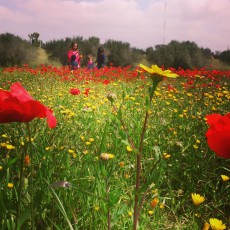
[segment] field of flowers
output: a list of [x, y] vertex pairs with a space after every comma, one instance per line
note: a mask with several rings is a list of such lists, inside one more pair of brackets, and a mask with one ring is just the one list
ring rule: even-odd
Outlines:
[[81, 69], [71, 72], [65, 67], [40, 66], [34, 69], [27, 65], [21, 67], [11, 67], [0, 70], [0, 229], [67, 229], [98, 230], [111, 229], [117, 230], [130, 229], [184, 229], [188, 230], [229, 229], [230, 205], [230, 169], [229, 165], [230, 151], [230, 102], [230, 71], [223, 71], [212, 69], [176, 70], [164, 71], [155, 66], [151, 68], [141, 65], [135, 69], [110, 67], [97, 70]]

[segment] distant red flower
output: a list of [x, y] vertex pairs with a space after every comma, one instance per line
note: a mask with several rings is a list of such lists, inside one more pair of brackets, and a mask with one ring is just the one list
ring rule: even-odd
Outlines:
[[24, 161], [25, 161], [25, 165], [28, 166], [30, 163], [30, 159], [29, 155], [26, 155]]
[[167, 87], [168, 91], [175, 91], [176, 90], [172, 85], [168, 84]]
[[211, 150], [212, 149], [219, 157], [226, 158], [230, 158], [230, 113], [227, 114], [223, 116], [219, 114], [214, 114], [208, 115], [206, 116], [207, 120], [207, 122], [210, 126], [206, 133], [207, 141], [208, 144]]
[[80, 90], [76, 88], [77, 89], [73, 89], [73, 87], [70, 91], [71, 94], [74, 95], [79, 95], [80, 94]]
[[103, 83], [104, 84], [106, 85], [110, 83], [110, 81], [108, 80], [104, 80]]
[[87, 96], [88, 96], [90, 89], [91, 88], [86, 88], [84, 92], [82, 93]]
[[0, 89], [0, 123], [21, 122], [29, 122], [35, 118], [37, 117], [39, 118], [43, 118], [47, 117], [47, 121], [49, 128], [53, 128], [57, 125], [57, 121], [51, 110], [42, 104], [38, 101], [34, 100], [22, 86], [19, 82], [16, 83], [12, 84], [10, 88], [10, 91], [5, 91], [7, 90]]

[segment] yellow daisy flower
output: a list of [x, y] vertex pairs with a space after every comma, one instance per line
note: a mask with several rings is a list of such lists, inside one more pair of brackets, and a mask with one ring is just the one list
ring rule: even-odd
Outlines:
[[225, 175], [221, 175], [222, 180], [224, 181], [228, 181], [230, 178], [229, 177]]
[[222, 223], [222, 221], [215, 218], [210, 218], [209, 221], [212, 229], [215, 230], [222, 230], [226, 229], [226, 225]]
[[129, 152], [133, 151], [133, 150], [129, 145], [128, 147], [127, 145], [126, 150]]
[[128, 214], [128, 216], [132, 217], [132, 215], [133, 215], [131, 211], [129, 211]]
[[163, 158], [166, 159], [170, 158], [171, 156], [171, 155], [167, 153], [163, 153]]
[[151, 210], [149, 211], [148, 212], [149, 215], [153, 215], [154, 211]]
[[148, 72], [148, 73], [153, 74], [159, 75], [165, 77], [174, 78], [178, 77], [178, 75], [174, 73], [173, 73], [169, 70], [163, 70], [159, 67], [156, 65], [152, 65], [152, 66], [150, 69], [149, 67], [142, 64], [140, 64], [139, 67], [143, 69]]
[[109, 155], [109, 159], [113, 159], [115, 156], [112, 154], [107, 154]]
[[12, 183], [8, 183], [8, 188], [13, 188], [14, 185]]
[[194, 193], [192, 193], [191, 196], [192, 196], [192, 200], [195, 206], [196, 205], [197, 206], [204, 202], [205, 198], [202, 196], [198, 194]]

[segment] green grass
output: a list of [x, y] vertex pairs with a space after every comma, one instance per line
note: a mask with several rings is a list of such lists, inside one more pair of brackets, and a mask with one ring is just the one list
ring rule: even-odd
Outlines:
[[[28, 124], [32, 140], [28, 140], [29, 134], [26, 125], [21, 123], [0, 124], [0, 165], [2, 169], [0, 173], [0, 211], [1, 229], [15, 229], [17, 220], [22, 229], [30, 229], [33, 222], [37, 229], [101, 229], [108, 229], [108, 210], [111, 216], [111, 230], [132, 229], [133, 217], [135, 177], [135, 163], [136, 155], [135, 151], [126, 151], [129, 145], [128, 136], [138, 149], [145, 113], [147, 108], [149, 79], [137, 79], [127, 82], [121, 80], [125, 72], [120, 73], [121, 79], [112, 81], [106, 85], [93, 80], [77, 81], [74, 75], [64, 72], [61, 77], [55, 72], [38, 73], [34, 74], [27, 71], [2, 72], [0, 82], [3, 83], [19, 81], [33, 97], [52, 109], [58, 121], [57, 128], [49, 129], [44, 119], [35, 119]], [[229, 160], [219, 158], [208, 148], [205, 137], [208, 127], [205, 121], [205, 116], [212, 113], [224, 114], [229, 112], [229, 79], [220, 75], [218, 83], [222, 86], [218, 89], [214, 85], [203, 87], [198, 87], [209, 82], [208, 78], [196, 78], [196, 87], [185, 88], [189, 77], [182, 76], [175, 80], [166, 80], [160, 83], [151, 105], [148, 109], [150, 115], [144, 140], [142, 162], [141, 189], [140, 195], [147, 192], [140, 219], [139, 230], [154, 229], [202, 229], [203, 225], [211, 218], [221, 219], [227, 226], [229, 218], [229, 181], [223, 182], [220, 175], [230, 175]], [[31, 159], [30, 165], [23, 167], [23, 181], [21, 203], [21, 216], [17, 219], [17, 205], [18, 207], [21, 171], [20, 166], [20, 158], [24, 155], [29, 155]], [[205, 202], [196, 208], [193, 204], [191, 198], [191, 193], [198, 193], [206, 197]], [[69, 181], [73, 186], [69, 188], [58, 187], [50, 188], [51, 184], [58, 181]], [[110, 91], [118, 95], [114, 103], [118, 109], [117, 113], [106, 96]], [[104, 161], [100, 158], [101, 153], [113, 154], [115, 158]], [[80, 95], [71, 95], [68, 91], [72, 88], [78, 88], [82, 91]], [[154, 209], [150, 204], [154, 197], [159, 198], [159, 203]], [[63, 76], [74, 77], [74, 81], [61, 81]], [[171, 92], [167, 89], [168, 84], [172, 85], [176, 90]], [[91, 88], [88, 97], [83, 94], [86, 88]], [[163, 153], [168, 153], [171, 157], [167, 159], [163, 158]], [[125, 123], [127, 134], [122, 126], [121, 119]], [[7, 183], [13, 183], [13, 188], [7, 188]], [[9, 149], [6, 145], [13, 145], [15, 149]], [[9, 88], [10, 84], [3, 86], [5, 90]], [[34, 211], [31, 219], [31, 207]], [[117, 71], [109, 76], [114, 77]], [[154, 211], [150, 216], [149, 211]]]

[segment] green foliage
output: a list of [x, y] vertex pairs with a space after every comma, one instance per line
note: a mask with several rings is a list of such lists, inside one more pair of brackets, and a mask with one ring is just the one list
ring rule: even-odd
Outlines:
[[185, 42], [172, 41], [167, 45], [159, 45], [155, 46], [155, 50], [151, 47], [147, 48], [146, 53], [147, 56], [147, 60], [151, 63], [155, 63], [160, 66], [163, 65], [167, 68], [172, 67], [178, 69], [179, 67], [187, 69], [191, 69], [195, 67], [198, 68], [204, 67], [207, 63], [207, 59], [211, 57], [208, 49], [202, 49], [197, 46], [196, 43], [187, 41]]
[[230, 50], [225, 50], [227, 51], [223, 51], [223, 52], [219, 54], [219, 59], [225, 63], [230, 64]]
[[131, 55], [130, 44], [121, 42], [120, 41], [108, 40], [105, 44], [105, 48], [107, 51], [107, 56], [108, 62], [112, 64], [112, 65], [124, 67], [130, 65], [131, 61]]
[[4, 33], [6, 34], [0, 34], [0, 66], [4, 67], [17, 65], [19, 66], [33, 62], [36, 58], [36, 48], [32, 46], [31, 45], [28, 41], [24, 40], [23, 40], [19, 37], [9, 33]]
[[[39, 39], [40, 34], [36, 32], [28, 35], [30, 39], [30, 43], [18, 37], [8, 33], [0, 35], [0, 66], [8, 66], [39, 63], [41, 62], [37, 60], [37, 53], [33, 48], [42, 45], [42, 47], [48, 54], [48, 58], [44, 64], [47, 65], [50, 63], [59, 63], [65, 67], [67, 64], [67, 52], [70, 48], [71, 41], [76, 41], [79, 46], [79, 50], [83, 57], [81, 61], [81, 66], [85, 67], [87, 63], [87, 55], [91, 54], [95, 59], [96, 57], [98, 47], [104, 46], [107, 59], [107, 66], [111, 64], [116, 67], [120, 66], [123, 67], [130, 66], [134, 67], [139, 63], [150, 64], [156, 64], [160, 66], [179, 68], [186, 68], [193, 69], [194, 67], [199, 68], [209, 66], [212, 57], [218, 58], [224, 63], [229, 64], [229, 50], [213, 54], [210, 49], [198, 47], [196, 43], [187, 41], [183, 42], [173, 41], [164, 45], [156, 45], [155, 48], [149, 47], [145, 50], [132, 47], [131, 48], [129, 43], [110, 39], [103, 44], [101, 44], [100, 39], [93, 36], [85, 39], [81, 36], [68, 37], [64, 39], [55, 40], [56, 39], [43, 43]], [[216, 67], [223, 68], [228, 68], [221, 64]]]
[[41, 45], [41, 41], [39, 39], [40, 34], [36, 32], [33, 33], [28, 35], [29, 39], [30, 37], [31, 43], [31, 44], [35, 46], [36, 47], [40, 47]]

